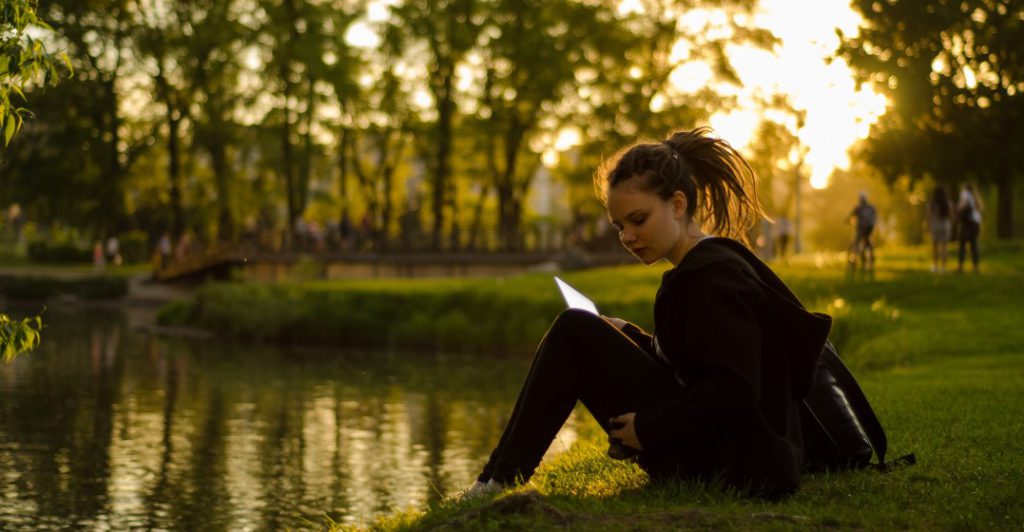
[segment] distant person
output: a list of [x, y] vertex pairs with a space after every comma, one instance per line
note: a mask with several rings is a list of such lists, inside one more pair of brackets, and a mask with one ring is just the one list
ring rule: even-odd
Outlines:
[[[832, 321], [826, 316], [809, 313], [771, 269], [738, 240], [761, 215], [753, 170], [736, 150], [707, 128], [675, 132], [663, 141], [642, 141], [622, 149], [598, 170], [594, 184], [623, 246], [647, 266], [666, 259], [674, 266], [665, 272], [654, 302], [655, 336], [623, 320], [573, 308], [559, 314], [542, 340], [503, 434], [483, 470], [463, 498], [496, 493], [513, 484], [529, 480], [555, 436], [579, 400], [610, 438], [609, 457], [634, 460], [653, 479], [720, 483], [748, 495], [780, 499], [796, 490], [805, 464], [799, 405], [813, 384], [816, 365]], [[627, 287], [631, 281], [610, 272], [608, 281]]]
[[121, 265], [122, 261], [120, 250], [120, 244], [118, 238], [115, 236], [111, 236], [107, 239], [105, 248], [106, 252], [106, 258], [108, 263], [114, 265]]
[[184, 261], [192, 252], [192, 237], [191, 230], [186, 230], [179, 238], [174, 250], [174, 261], [180, 263]]
[[360, 242], [358, 246], [360, 250], [371, 250], [373, 247], [375, 234], [374, 221], [372, 214], [367, 210], [363, 215], [360, 222]]
[[12, 233], [12, 240], [17, 243], [21, 244], [22, 234], [22, 230], [24, 223], [24, 217], [20, 204], [14, 203], [9, 206], [7, 214], [7, 223]]
[[855, 229], [855, 235], [851, 250], [851, 263], [855, 262], [858, 256], [862, 257], [864, 261], [863, 268], [873, 267], [874, 257], [874, 247], [871, 241], [871, 236], [875, 227], [877, 218], [877, 209], [868, 201], [866, 192], [861, 192], [857, 204], [848, 217], [854, 221]]
[[970, 245], [974, 273], [979, 272], [979, 255], [977, 247], [982, 217], [982, 204], [972, 185], [967, 183], [961, 190], [957, 206], [957, 222], [959, 226], [959, 238], [958, 273], [962, 273], [966, 247]]
[[774, 233], [775, 235], [775, 255], [781, 259], [784, 259], [787, 253], [788, 246], [792, 233], [791, 222], [784, 216], [779, 216], [775, 221]]
[[157, 249], [160, 261], [159, 268], [162, 269], [168, 267], [170, 263], [172, 254], [172, 245], [171, 238], [168, 232], [163, 232], [158, 240]]
[[354, 246], [354, 225], [349, 215], [346, 211], [342, 216], [338, 224], [338, 230], [341, 248], [342, 251], [350, 251]]
[[101, 240], [95, 240], [92, 249], [92, 261], [95, 270], [103, 270], [106, 264], [104, 250]]
[[932, 255], [933, 263], [931, 267], [931, 272], [945, 273], [948, 251], [948, 245], [952, 235], [953, 217], [953, 206], [944, 186], [939, 185], [934, 190], [928, 202], [927, 222], [932, 241]]

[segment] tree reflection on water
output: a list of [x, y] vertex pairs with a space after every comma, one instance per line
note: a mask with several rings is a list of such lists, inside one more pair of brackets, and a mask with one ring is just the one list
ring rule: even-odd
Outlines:
[[[33, 354], [0, 367], [0, 529], [40, 530], [61, 527], [112, 528], [169, 528], [195, 530], [277, 529], [321, 523], [326, 515], [338, 521], [363, 522], [376, 515], [435, 501], [447, 491], [462, 488], [472, 480], [497, 440], [527, 367], [527, 357], [512, 359], [270, 347], [229, 342], [155, 337], [135, 332], [126, 313], [82, 309], [73, 313], [48, 312], [46, 342]], [[559, 437], [562, 447], [574, 440], [575, 417]]]

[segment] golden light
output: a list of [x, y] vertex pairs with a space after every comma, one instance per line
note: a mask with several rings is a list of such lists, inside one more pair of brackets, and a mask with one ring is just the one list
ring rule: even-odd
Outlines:
[[377, 48], [380, 44], [380, 37], [367, 22], [359, 21], [352, 24], [346, 33], [344, 38], [347, 44], [354, 47], [369, 48]]
[[[740, 107], [711, 117], [710, 123], [722, 137], [739, 149], [746, 147], [759, 123], [760, 113], [755, 108], [757, 95], [786, 94], [795, 108], [806, 111], [805, 126], [796, 134], [808, 149], [804, 163], [813, 188], [825, 188], [834, 169], [849, 167], [848, 149], [857, 140], [865, 137], [871, 124], [885, 111], [886, 99], [866, 86], [857, 89], [848, 65], [841, 59], [826, 61], [838, 47], [837, 27], [847, 34], [856, 34], [859, 19], [844, 0], [820, 0], [816, 2], [794, 2], [787, 0], [762, 0], [751, 23], [772, 31], [782, 42], [773, 53], [748, 46], [729, 46], [727, 53], [743, 83], [741, 88], [725, 85], [720, 88], [736, 94]], [[807, 20], [828, 21], [828, 24], [807, 24]], [[691, 89], [691, 85], [679, 84], [681, 90]]]
[[574, 147], [579, 146], [582, 142], [582, 134], [578, 128], [574, 127], [569, 127], [558, 130], [555, 140], [542, 152], [542, 163], [549, 168], [553, 168], [558, 165], [560, 154], [569, 150]]

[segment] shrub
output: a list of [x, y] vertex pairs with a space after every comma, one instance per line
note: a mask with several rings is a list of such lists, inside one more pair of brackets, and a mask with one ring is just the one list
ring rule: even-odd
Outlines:
[[120, 249], [123, 261], [126, 264], [144, 263], [149, 261], [150, 257], [150, 248], [149, 239], [146, 233], [138, 230], [134, 230], [126, 233], [119, 237]]
[[1, 290], [6, 297], [16, 300], [41, 300], [56, 296], [65, 290], [64, 284], [61, 280], [49, 278], [33, 277], [10, 277], [4, 279]]
[[63, 294], [71, 294], [87, 300], [96, 300], [117, 299], [126, 295], [128, 291], [128, 280], [122, 277], [94, 276], [84, 278], [67, 280], [43, 277], [11, 277], [5, 278], [0, 286], [0, 290], [6, 297], [16, 300], [43, 300]]
[[157, 315], [157, 323], [161, 325], [183, 325], [188, 324], [193, 317], [192, 313], [194, 306], [191, 302], [178, 300], [172, 301], [160, 308]]
[[27, 253], [30, 259], [35, 262], [48, 263], [89, 263], [92, 259], [92, 251], [73, 242], [52, 242], [45, 240], [37, 240], [29, 243], [27, 249]]

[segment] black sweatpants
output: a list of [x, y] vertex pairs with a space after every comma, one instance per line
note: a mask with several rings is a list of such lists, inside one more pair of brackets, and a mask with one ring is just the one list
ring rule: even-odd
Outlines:
[[603, 318], [581, 310], [567, 310], [558, 316], [540, 343], [532, 365], [503, 434], [478, 480], [486, 482], [489, 478], [506, 484], [530, 479], [544, 454], [579, 399], [607, 433], [609, 429], [609, 419], [679, 395], [683, 388], [666, 364], [654, 358], [627, 336]]
[[973, 265], [975, 271], [977, 271], [979, 264], [979, 256], [977, 247], [980, 230], [980, 225], [971, 220], [961, 223], [959, 239], [958, 270], [962, 271], [965, 258], [966, 247], [969, 245], [971, 249], [971, 257]]

